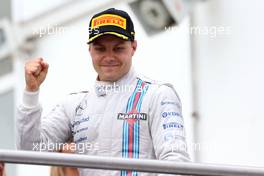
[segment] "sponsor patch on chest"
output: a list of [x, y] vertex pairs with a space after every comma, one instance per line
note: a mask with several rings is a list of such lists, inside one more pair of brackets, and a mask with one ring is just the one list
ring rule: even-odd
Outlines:
[[147, 120], [147, 114], [145, 113], [118, 113], [117, 119], [120, 120], [126, 120], [130, 119], [139, 120]]

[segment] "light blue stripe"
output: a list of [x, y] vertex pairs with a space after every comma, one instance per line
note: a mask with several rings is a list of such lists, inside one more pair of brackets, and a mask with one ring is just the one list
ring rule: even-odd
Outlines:
[[124, 176], [124, 172], [126, 171], [122, 170], [121, 171], [121, 176]]
[[137, 111], [140, 112], [142, 103], [142, 100], [144, 96], [145, 92], [144, 89], [145, 91], [145, 87], [141, 93], [138, 104], [137, 105]]
[[137, 126], [136, 131], [137, 129], [136, 136], [136, 140], [137, 138], [136, 143], [136, 147], [137, 145], [136, 150], [136, 158], [139, 158], [139, 153], [138, 155], [139, 151], [139, 123], [141, 122], [137, 121], [136, 126]]
[[141, 107], [142, 99], [144, 95], [144, 92], [142, 92], [140, 97], [136, 108], [139, 113], [141, 109]]
[[133, 152], [134, 150], [133, 154], [133, 158], [138, 158], [137, 154], [138, 148], [138, 121], [136, 121], [134, 125], [134, 139]]
[[127, 149], [127, 123], [128, 122], [124, 121], [123, 126], [123, 144], [122, 153], [122, 157], [126, 157]]
[[130, 97], [128, 101], [126, 112], [127, 113], [131, 111], [130, 108], [131, 110], [131, 104], [133, 103], [130, 103], [134, 100], [132, 98], [135, 93], [135, 90]]
[[137, 132], [138, 136], [137, 142], [138, 144], [137, 154], [137, 158], [139, 158], [140, 144], [140, 134], [139, 136], [140, 132], [140, 122], [138, 122], [138, 129], [137, 127], [138, 133]]
[[[135, 144], [134, 142], [135, 146], [135, 152], [134, 154], [135, 158], [139, 158], [139, 122], [138, 120], [135, 124]], [[144, 97], [144, 92], [141, 92], [141, 94], [136, 107], [138, 113], [139, 112], [140, 112], [142, 101], [143, 95]]]
[[124, 157], [125, 153], [125, 122], [123, 122], [123, 132], [122, 137], [123, 135], [122, 146], [122, 157]]
[[128, 159], [129, 155], [129, 151], [128, 153], [129, 149], [129, 124], [130, 123], [126, 122], [126, 133], [127, 131], [126, 140], [126, 156]]
[[129, 130], [129, 128], [128, 130], [129, 126], [127, 121], [125, 121], [125, 136], [124, 140], [125, 144], [124, 149], [125, 152], [124, 155], [125, 158], [128, 158], [128, 144], [129, 140], [128, 142], [129, 138], [129, 132], [128, 134]]
[[132, 149], [133, 147], [133, 152], [132, 157], [135, 158], [135, 146], [136, 148], [135, 144], [136, 140], [135, 142], [136, 138], [135, 139], [136, 135], [135, 137], [136, 132], [135, 129], [136, 131], [135, 125], [134, 123], [133, 130], [133, 144]]
[[135, 158], [136, 158], [140, 157], [138, 156], [139, 148], [139, 122], [138, 120], [135, 124]]
[[[125, 136], [125, 122], [123, 122], [123, 132], [122, 137], [123, 135], [122, 146], [122, 157], [126, 156], [125, 155], [125, 140], [123, 139], [127, 138]], [[123, 176], [126, 176], [126, 172], [123, 170], [121, 170], [121, 174], [119, 175]]]
[[131, 176], [135, 176], [135, 171], [132, 171], [132, 172]]
[[[129, 113], [131, 111], [133, 103], [132, 97], [131, 97], [130, 96], [128, 103], [128, 109], [127, 107], [126, 113]], [[133, 92], [132, 96], [134, 95], [134, 94]]]

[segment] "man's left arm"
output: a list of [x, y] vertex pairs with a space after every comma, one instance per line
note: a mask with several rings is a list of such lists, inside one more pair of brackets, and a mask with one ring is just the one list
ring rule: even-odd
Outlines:
[[172, 86], [162, 85], [155, 91], [150, 110], [150, 119], [151, 117], [150, 126], [156, 158], [160, 160], [177, 161], [190, 161], [189, 155], [187, 149], [187, 145], [185, 137], [184, 121], [182, 116], [181, 103], [179, 98], [176, 92]]

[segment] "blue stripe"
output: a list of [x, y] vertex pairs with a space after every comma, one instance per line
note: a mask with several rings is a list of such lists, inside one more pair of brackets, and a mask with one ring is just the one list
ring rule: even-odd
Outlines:
[[139, 122], [138, 120], [135, 124], [135, 130], [136, 128], [135, 133], [135, 158], [138, 158], [139, 157], [138, 152], [139, 154]]
[[122, 170], [121, 172], [121, 176], [126, 176], [127, 175], [127, 171], [126, 170]]
[[136, 131], [137, 129], [136, 134], [136, 151], [135, 149], [136, 154], [136, 158], [139, 158], [139, 123], [141, 122], [137, 121], [136, 124], [136, 128], [137, 126]]
[[135, 146], [136, 148], [135, 144], [135, 140], [136, 140], [135, 136], [136, 130], [135, 132], [136, 128], [135, 124], [134, 123], [133, 130], [133, 144], [132, 149], [133, 147], [133, 152], [132, 157], [135, 158], [135, 154], [134, 150], [135, 152]]
[[120, 175], [121, 176], [125, 176], [125, 170], [121, 170]]
[[122, 137], [123, 135], [122, 139], [123, 137], [122, 146], [122, 157], [124, 157], [125, 149], [125, 139], [124, 141], [125, 137], [125, 123], [123, 123], [123, 132]]
[[125, 140], [124, 138], [125, 144], [125, 150], [124, 157], [127, 158], [128, 158], [128, 150], [129, 136], [129, 132], [128, 134], [129, 130], [129, 125], [127, 121], [125, 121]]
[[139, 146], [140, 137], [139, 132], [140, 134], [140, 121], [138, 121], [138, 126], [137, 131], [138, 129], [137, 136], [137, 158], [139, 158], [140, 144]]
[[[125, 126], [124, 128], [125, 124], [126, 123], [123, 123], [123, 127], [122, 140], [123, 138], [122, 143], [122, 157], [124, 157], [124, 153], [125, 153], [124, 149], [125, 145], [124, 138], [125, 140]], [[125, 176], [125, 171], [123, 170], [121, 170], [121, 175], [120, 173], [121, 176]]]
[[137, 151], [138, 153], [138, 131], [139, 133], [138, 129], [139, 125], [138, 127], [138, 121], [136, 121], [134, 125], [134, 141], [133, 145], [134, 143], [133, 148], [133, 152], [134, 150], [133, 154], [133, 158], [138, 158]]
[[[127, 121], [124, 121], [123, 126], [123, 140], [122, 153], [122, 157], [123, 157], [127, 158], [128, 157], [127, 153], [128, 155], [128, 125]], [[126, 170], [122, 170], [121, 172], [121, 176], [127, 176], [128, 172]]]
[[136, 173], [136, 171], [132, 171], [132, 172], [131, 176], [136, 176], [137, 171]]
[[141, 108], [142, 100], [144, 95], [144, 91], [142, 91], [140, 96], [139, 101], [137, 105], [137, 111], [140, 112]]
[[[134, 149], [133, 158], [138, 158], [138, 152], [139, 144], [138, 140], [139, 136], [138, 134], [139, 134], [138, 128], [139, 126], [138, 121], [136, 121], [135, 125], [134, 138], [135, 136], [134, 145]], [[143, 92], [141, 92], [141, 94], [139, 98], [138, 102], [136, 106], [137, 112], [140, 112], [141, 103], [140, 102], [142, 101], [140, 101], [142, 98]], [[142, 86], [142, 85], [143, 84], [139, 85]]]
[[123, 134], [122, 149], [122, 157], [127, 157], [126, 154], [128, 150], [128, 146], [127, 148], [128, 144], [127, 146], [128, 140], [127, 142], [128, 136], [128, 132], [127, 127], [128, 129], [128, 123], [125, 121], [124, 120], [123, 127]]

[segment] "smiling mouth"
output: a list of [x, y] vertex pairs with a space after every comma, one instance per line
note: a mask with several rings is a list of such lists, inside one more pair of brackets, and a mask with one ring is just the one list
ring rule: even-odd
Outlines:
[[118, 67], [120, 65], [101, 65], [101, 67]]

